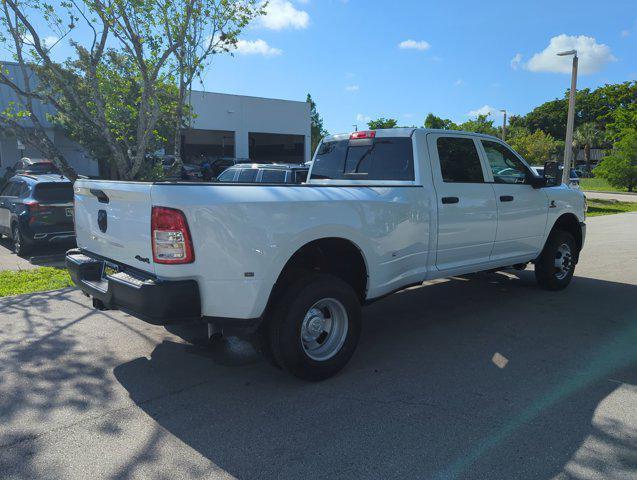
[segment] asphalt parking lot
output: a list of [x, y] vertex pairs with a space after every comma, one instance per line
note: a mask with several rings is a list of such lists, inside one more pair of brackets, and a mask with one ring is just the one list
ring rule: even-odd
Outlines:
[[230, 338], [211, 349], [202, 344], [201, 326], [156, 327], [118, 312], [92, 311], [88, 300], [76, 291], [68, 290], [0, 299], [0, 478], [228, 478], [251, 479], [280, 478], [567, 479], [635, 479], [637, 473], [637, 213], [589, 218], [587, 243], [571, 287], [560, 293], [538, 290], [531, 270], [481, 274], [456, 278], [405, 291], [365, 308], [364, 330], [357, 353], [345, 371], [325, 383], [302, 383], [268, 366], [247, 345]]

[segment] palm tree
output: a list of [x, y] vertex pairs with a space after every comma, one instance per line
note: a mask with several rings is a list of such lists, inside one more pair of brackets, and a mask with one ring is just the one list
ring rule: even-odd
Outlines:
[[601, 140], [601, 133], [595, 124], [591, 122], [589, 122], [578, 127], [574, 133], [573, 140], [574, 148], [575, 146], [578, 150], [583, 147], [587, 172], [591, 173], [591, 167], [590, 162], [591, 158], [591, 149], [598, 145]]

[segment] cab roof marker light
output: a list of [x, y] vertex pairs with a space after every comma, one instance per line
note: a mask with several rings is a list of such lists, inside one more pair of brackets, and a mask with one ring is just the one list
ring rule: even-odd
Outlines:
[[350, 138], [350, 140], [360, 139], [375, 138], [376, 134], [376, 131], [371, 130], [373, 131], [359, 131], [351, 133]]

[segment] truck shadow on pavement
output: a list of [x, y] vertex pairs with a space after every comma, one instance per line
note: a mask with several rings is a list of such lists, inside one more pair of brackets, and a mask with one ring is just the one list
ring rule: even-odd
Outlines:
[[[637, 473], [637, 347], [637, 286], [576, 276], [569, 290], [556, 293], [538, 290], [531, 271], [481, 274], [454, 278], [397, 294], [365, 308], [363, 332], [355, 357], [341, 374], [321, 383], [303, 383], [265, 364], [243, 343], [231, 339], [210, 350], [199, 344], [198, 332], [188, 327], [170, 329], [192, 343], [164, 342], [156, 346], [150, 358], [141, 358], [115, 367], [115, 376], [136, 404], [166, 430], [212, 462], [211, 471], [220, 469], [237, 478], [462, 478], [509, 479], [634, 477]], [[120, 470], [121, 477], [132, 477], [142, 458], [150, 458], [158, 446], [151, 441]]]

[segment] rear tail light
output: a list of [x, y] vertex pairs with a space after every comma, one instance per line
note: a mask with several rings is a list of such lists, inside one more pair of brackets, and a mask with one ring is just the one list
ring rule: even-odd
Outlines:
[[35, 201], [29, 201], [24, 203], [28, 208], [30, 214], [29, 223], [34, 223], [37, 219], [37, 217], [47, 215], [51, 213], [51, 208], [48, 206], [39, 204], [39, 202]]
[[157, 207], [152, 207], [151, 224], [151, 231], [153, 255], [154, 262], [161, 264], [185, 264], [194, 262], [194, 251], [188, 226], [187, 221], [183, 212], [179, 210], [165, 207]]
[[376, 132], [377, 131], [355, 131], [357, 132], [353, 132], [350, 136], [350, 140], [373, 138], [375, 138]]

